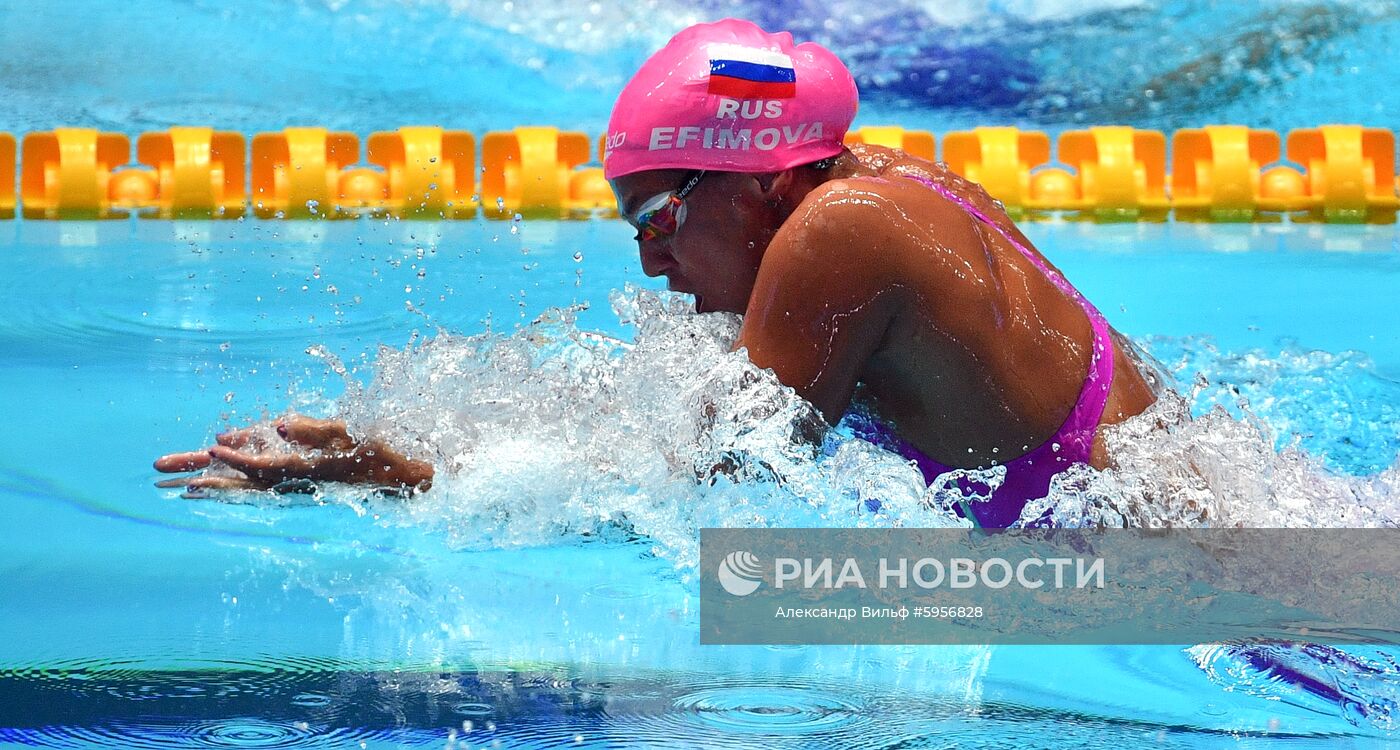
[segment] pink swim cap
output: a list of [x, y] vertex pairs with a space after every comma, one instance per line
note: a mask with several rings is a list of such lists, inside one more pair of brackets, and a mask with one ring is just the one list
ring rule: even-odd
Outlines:
[[844, 64], [830, 51], [812, 42], [795, 45], [789, 32], [770, 34], [748, 21], [729, 19], [686, 27], [647, 60], [621, 92], [611, 116], [605, 145], [604, 166], [607, 180], [640, 171], [671, 168], [770, 173], [840, 154], [844, 137], [856, 113], [858, 98], [855, 82]]

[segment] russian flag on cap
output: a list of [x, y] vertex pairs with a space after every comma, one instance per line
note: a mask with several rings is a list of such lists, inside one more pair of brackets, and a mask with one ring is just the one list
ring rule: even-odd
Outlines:
[[709, 47], [710, 69], [708, 94], [743, 99], [773, 99], [792, 98], [796, 94], [794, 66], [791, 57], [776, 51], [731, 44], [714, 44]]

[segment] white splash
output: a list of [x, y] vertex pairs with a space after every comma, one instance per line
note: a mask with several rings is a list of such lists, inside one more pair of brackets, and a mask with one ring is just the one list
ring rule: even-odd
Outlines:
[[[951, 512], [955, 483], [941, 481], [928, 488], [911, 463], [856, 438], [838, 425], [819, 447], [801, 439], [820, 419], [810, 405], [732, 348], [740, 319], [724, 314], [697, 315], [681, 297], [630, 289], [613, 295], [613, 309], [623, 322], [637, 327], [633, 343], [577, 329], [573, 309], [555, 309], [512, 334], [437, 335], [400, 350], [382, 349], [369, 384], [351, 383], [338, 408], [356, 432], [375, 432], [439, 467], [435, 488], [412, 502], [375, 508], [388, 523], [422, 524], [441, 531], [457, 546], [474, 548], [541, 544], [601, 535], [637, 535], [651, 540], [657, 552], [688, 568], [698, 559], [697, 528], [709, 526], [961, 526], [966, 523]], [[1400, 519], [1400, 465], [1370, 477], [1342, 473], [1295, 445], [1276, 450], [1275, 432], [1242, 404], [1244, 419], [1237, 419], [1218, 403], [1191, 419], [1189, 404], [1219, 399], [1203, 387], [1189, 399], [1165, 396], [1153, 409], [1106, 432], [1115, 466], [1102, 472], [1081, 466], [1056, 478], [1048, 498], [1029, 504], [1023, 518], [1034, 518], [1049, 506], [1063, 525], [1162, 526], [1378, 526]], [[999, 484], [999, 470], [967, 473], [987, 485]], [[1309, 366], [1333, 368], [1354, 360], [1342, 358]]]
[[[1376, 403], [1372, 417], [1355, 413], [1357, 399], [1364, 405], [1376, 398], [1394, 398], [1394, 389], [1375, 376], [1363, 354], [1304, 352], [1291, 344], [1273, 357], [1258, 352], [1222, 356], [1207, 339], [1194, 338], [1177, 341], [1158, 339], [1156, 348], [1192, 352], [1176, 363], [1179, 373], [1194, 380], [1188, 399], [1170, 393], [1145, 413], [1103, 433], [1115, 466], [1102, 472], [1079, 466], [1054, 479], [1048, 498], [1028, 505], [1021, 518], [1030, 520], [1051, 506], [1063, 525], [1261, 527], [1388, 527], [1400, 520], [1400, 461], [1391, 447], [1400, 436], [1400, 425], [1391, 408]], [[1357, 452], [1352, 443], [1369, 442], [1388, 452], [1388, 469], [1367, 476], [1347, 473], [1328, 465], [1325, 456], [1301, 448], [1303, 430], [1325, 452], [1339, 446], [1353, 463], [1374, 464], [1375, 451]], [[1250, 395], [1260, 404], [1264, 419], [1252, 409]]]
[[[753, 367], [743, 351], [729, 351], [739, 329], [736, 315], [694, 315], [689, 303], [675, 296], [632, 290], [613, 294], [614, 312], [638, 330], [633, 343], [578, 330], [573, 309], [552, 310], [511, 335], [488, 333], [465, 337], [443, 333], [402, 350], [382, 349], [370, 384], [350, 387], [339, 408], [355, 432], [383, 434], [410, 453], [432, 460], [439, 469], [434, 489], [410, 503], [381, 510], [384, 518], [439, 528], [460, 547], [485, 547], [542, 544], [570, 536], [624, 533], [643, 534], [683, 566], [697, 560], [697, 529], [704, 526], [771, 526], [962, 525], [957, 517], [930, 509], [921, 475], [901, 458], [836, 432], [820, 447], [800, 439], [821, 418], [770, 372]], [[879, 499], [878, 513], [864, 502]]]

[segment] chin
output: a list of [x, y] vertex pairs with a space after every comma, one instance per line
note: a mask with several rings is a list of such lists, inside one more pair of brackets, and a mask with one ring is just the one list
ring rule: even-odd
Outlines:
[[729, 306], [717, 304], [713, 301], [699, 295], [695, 295], [695, 308], [697, 313], [706, 313], [725, 312], [739, 315], [743, 315], [745, 310], [742, 308], [736, 310]]

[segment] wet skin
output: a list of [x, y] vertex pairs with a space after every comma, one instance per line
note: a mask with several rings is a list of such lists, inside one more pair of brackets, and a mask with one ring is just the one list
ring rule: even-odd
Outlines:
[[275, 490], [281, 492], [303, 492], [313, 490], [315, 482], [339, 482], [372, 486], [401, 491], [424, 491], [431, 487], [435, 469], [426, 462], [409, 459], [379, 440], [357, 440], [349, 434], [343, 421], [316, 419], [299, 415], [290, 415], [277, 421], [274, 426], [278, 439], [285, 442], [292, 451], [272, 450], [265, 431], [255, 427], [229, 431], [217, 436], [215, 445], [203, 450], [168, 454], [157, 459], [154, 465], [157, 470], [166, 473], [182, 473], [203, 470], [217, 465], [228, 473], [169, 479], [156, 483], [162, 487], [186, 487], [185, 497], [202, 497], [209, 490]]
[[[833, 425], [857, 396], [894, 425], [899, 434], [935, 460], [957, 468], [1005, 463], [1043, 443], [1061, 427], [1078, 397], [1088, 371], [1093, 334], [1085, 313], [1001, 235], [937, 192], [901, 175], [923, 175], [973, 204], [1026, 247], [1031, 245], [980, 187], [936, 164], [878, 147], [858, 147], [825, 172], [802, 167], [775, 175], [709, 173], [687, 199], [687, 220], [675, 235], [639, 242], [641, 265], [647, 275], [667, 277], [669, 289], [695, 294], [699, 312], [726, 311], [745, 315], [737, 346], [812, 403]], [[1144, 411], [1156, 398], [1132, 356], [1115, 337], [1115, 377], [1100, 424], [1111, 425]], [[660, 170], [625, 176], [612, 183], [625, 216], [657, 193], [677, 188], [689, 173], [682, 170]], [[1091, 462], [1100, 469], [1110, 462], [1099, 434]]]
[[[797, 168], [773, 175], [709, 173], [686, 200], [687, 219], [675, 235], [638, 242], [642, 269], [650, 276], [666, 276], [670, 289], [695, 295], [699, 312], [724, 311], [745, 315], [737, 346], [812, 403], [834, 425], [857, 395], [932, 459], [956, 468], [1007, 462], [1048, 440], [1063, 423], [1077, 399], [1088, 370], [1093, 333], [1081, 307], [1057, 289], [1003, 237], [930, 188], [899, 175], [916, 172], [975, 205], [1020, 243], [1031, 245], [980, 187], [956, 176], [944, 167], [879, 147], [861, 147], [842, 156], [830, 171]], [[162, 456], [154, 465], [161, 472], [191, 472], [217, 465], [236, 473], [165, 480], [161, 486], [187, 486], [191, 491], [304, 488], [294, 480], [335, 481], [402, 489], [426, 489], [432, 482], [433, 466], [407, 458], [381, 441], [356, 442], [340, 422], [291, 415], [278, 423], [280, 437], [296, 449], [291, 453], [267, 450], [250, 429], [224, 433], [210, 449]], [[1143, 411], [1155, 398], [1131, 354], [1116, 340], [1114, 379], [1100, 425], [1114, 424]], [[613, 182], [623, 213], [630, 216], [653, 195], [678, 188], [691, 172], [660, 170], [625, 176]], [[1110, 462], [1100, 434], [1090, 463], [1102, 469]]]

